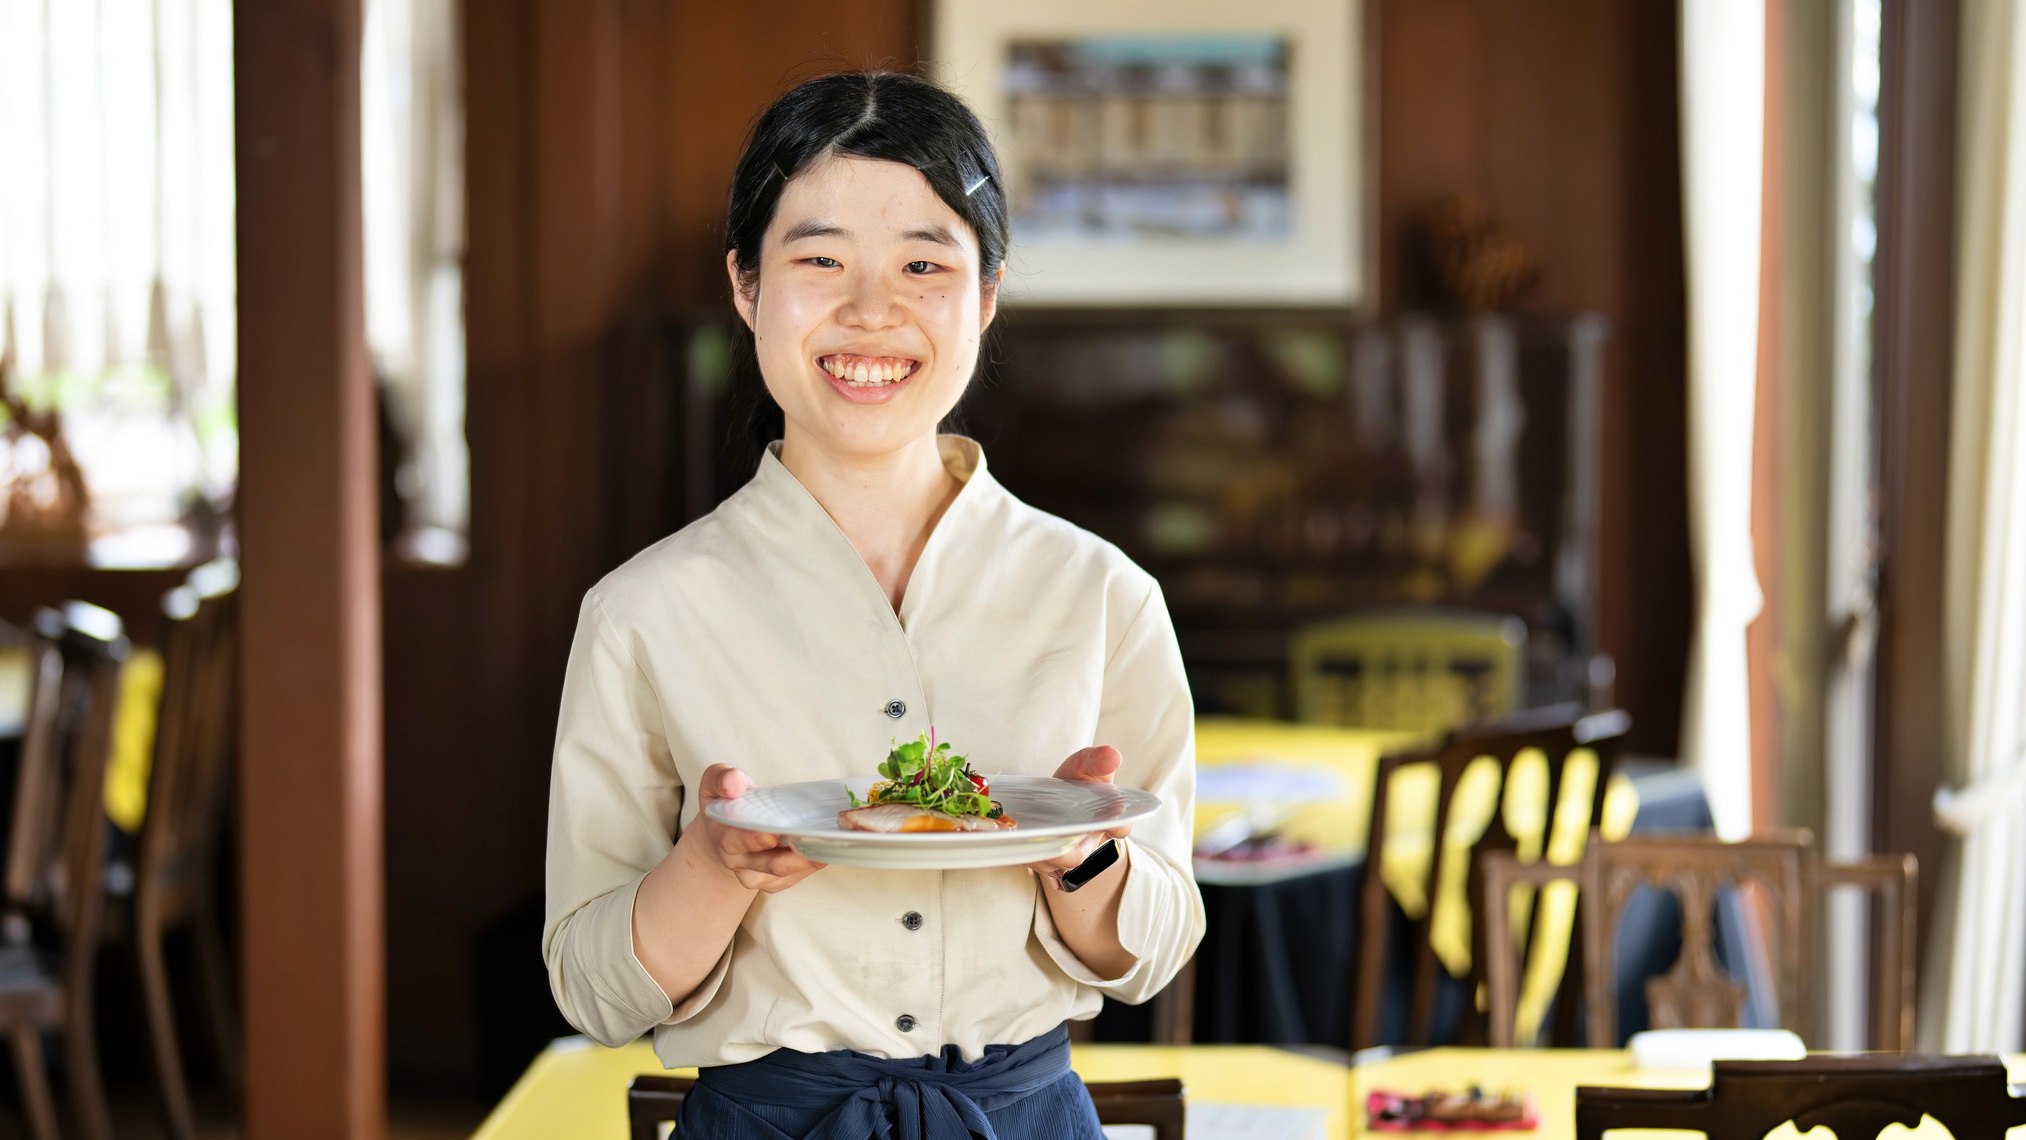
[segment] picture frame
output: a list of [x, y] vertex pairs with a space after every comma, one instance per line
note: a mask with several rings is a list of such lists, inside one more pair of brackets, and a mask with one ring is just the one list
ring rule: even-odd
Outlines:
[[1046, 309], [1121, 308], [1327, 307], [1366, 311], [1375, 292], [1367, 0], [1021, 0], [929, 0], [929, 74], [970, 103], [991, 133], [1002, 165], [1014, 232], [1003, 296], [1008, 305]]

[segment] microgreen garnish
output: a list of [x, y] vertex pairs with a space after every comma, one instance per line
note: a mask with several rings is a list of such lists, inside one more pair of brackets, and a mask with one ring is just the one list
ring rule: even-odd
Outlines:
[[[865, 802], [869, 805], [903, 803], [951, 814], [993, 817], [998, 807], [990, 798], [985, 779], [971, 769], [966, 758], [952, 754], [949, 743], [937, 743], [932, 730], [913, 742], [897, 743], [877, 769], [884, 782], [875, 785]], [[852, 800], [854, 806], [860, 806], [854, 792]]]

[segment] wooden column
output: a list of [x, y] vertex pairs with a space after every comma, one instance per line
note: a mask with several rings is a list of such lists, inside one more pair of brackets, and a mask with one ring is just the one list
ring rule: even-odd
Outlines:
[[240, 813], [247, 1136], [254, 1140], [373, 1140], [384, 1133], [384, 987], [380, 611], [374, 398], [363, 332], [359, 117], [361, 0], [238, 0], [235, 11], [241, 473], [238, 509], [242, 543], [244, 668]]
[[[1947, 841], [1933, 819], [1933, 793], [1943, 778], [1943, 618], [1944, 556], [1954, 325], [1957, 84], [1960, 7], [1958, 0], [1885, 0], [1882, 13], [1879, 164], [1873, 341], [1880, 539], [1879, 624], [1875, 699], [1874, 839], [1877, 851], [1918, 855], [1924, 883], [1938, 882]], [[1922, 890], [1920, 947], [1925, 954], [1938, 891]]]

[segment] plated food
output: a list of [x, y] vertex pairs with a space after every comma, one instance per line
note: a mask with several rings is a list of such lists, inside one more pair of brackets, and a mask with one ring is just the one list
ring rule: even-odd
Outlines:
[[1153, 815], [1161, 805], [1157, 796], [1135, 787], [1012, 774], [986, 775], [944, 747], [924, 740], [896, 746], [876, 777], [829, 778], [755, 788], [736, 798], [712, 800], [702, 810], [717, 823], [771, 835], [815, 862], [878, 869], [943, 871], [1017, 866], [1056, 859], [1074, 848], [1086, 835], [1128, 827]]
[[1380, 1132], [1489, 1131], [1532, 1131], [1538, 1127], [1538, 1116], [1531, 1091], [1506, 1089], [1493, 1094], [1476, 1085], [1463, 1090], [1431, 1090], [1420, 1097], [1385, 1091], [1372, 1091], [1367, 1100], [1367, 1129]]
[[846, 830], [886, 833], [916, 833], [1011, 830], [1019, 825], [992, 797], [989, 781], [946, 743], [937, 744], [932, 731], [914, 741], [895, 745], [877, 769], [881, 779], [872, 785], [863, 801], [847, 788], [852, 806], [837, 813], [838, 826]]

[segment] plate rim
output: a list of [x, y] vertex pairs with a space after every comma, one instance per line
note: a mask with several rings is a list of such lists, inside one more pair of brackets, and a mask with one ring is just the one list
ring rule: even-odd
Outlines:
[[[1044, 825], [982, 832], [879, 832], [850, 830], [834, 826], [822, 828], [766, 826], [725, 816], [723, 806], [738, 800], [714, 800], [702, 809], [706, 816], [727, 827], [797, 838], [833, 838], [891, 846], [935, 847], [965, 845], [988, 839], [1016, 843], [1025, 838], [1042, 839], [1102, 831], [1114, 827], [1137, 823], [1160, 810], [1163, 801], [1151, 791], [1133, 786], [1062, 780], [1067, 784], [1094, 783], [1124, 797], [1130, 806], [1127, 813], [1109, 820]], [[835, 784], [848, 789], [852, 777], [834, 777], [763, 786], [754, 791], [818, 784]], [[989, 778], [1025, 781], [1057, 781], [1056, 777], [1031, 776], [1008, 773]]]

